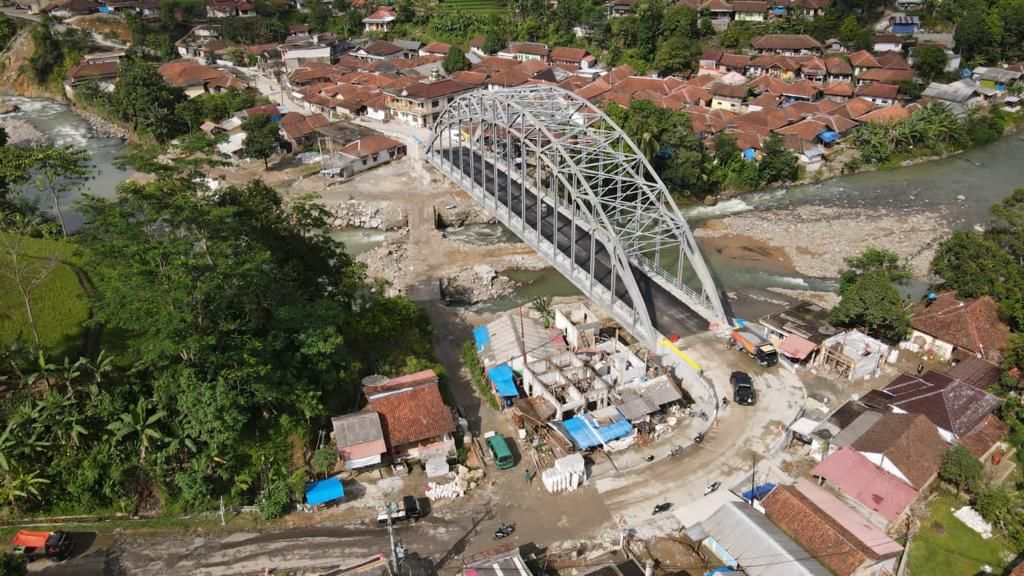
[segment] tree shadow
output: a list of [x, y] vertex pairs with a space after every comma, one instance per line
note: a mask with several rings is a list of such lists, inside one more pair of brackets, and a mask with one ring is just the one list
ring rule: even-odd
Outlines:
[[489, 503], [486, 509], [481, 515], [474, 518], [471, 524], [463, 535], [449, 548], [447, 552], [434, 563], [435, 569], [439, 570], [446, 566], [450, 561], [463, 555], [471, 539], [477, 532], [478, 527], [485, 521], [494, 518], [494, 513]]

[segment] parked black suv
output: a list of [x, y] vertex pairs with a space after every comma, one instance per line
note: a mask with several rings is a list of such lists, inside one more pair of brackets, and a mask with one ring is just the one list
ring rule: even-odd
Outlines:
[[738, 404], [745, 405], [754, 405], [756, 401], [756, 395], [751, 377], [746, 372], [736, 371], [730, 375], [730, 383], [733, 388], [733, 401]]

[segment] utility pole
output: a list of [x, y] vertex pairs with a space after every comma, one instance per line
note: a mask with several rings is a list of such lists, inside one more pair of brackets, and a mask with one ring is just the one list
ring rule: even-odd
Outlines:
[[753, 508], [756, 494], [756, 469], [757, 461], [756, 454], [752, 454], [752, 460], [751, 483], [751, 497], [750, 504]]

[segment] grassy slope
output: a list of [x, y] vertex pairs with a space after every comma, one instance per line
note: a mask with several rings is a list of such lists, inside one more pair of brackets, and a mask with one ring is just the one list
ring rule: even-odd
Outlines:
[[457, 8], [466, 13], [483, 15], [487, 14], [504, 12], [505, 6], [503, 0], [442, 0], [440, 5], [441, 9], [453, 9]]
[[[71, 255], [73, 247], [67, 243], [50, 240], [29, 239], [27, 246], [30, 255], [36, 258], [46, 258], [56, 250], [61, 250], [61, 262], [31, 294], [33, 310], [42, 344], [49, 350], [76, 357], [82, 344], [83, 324], [88, 317], [88, 307], [84, 298], [84, 292], [75, 271], [67, 264], [74, 261]], [[31, 342], [32, 338], [21, 296], [16, 284], [5, 275], [0, 275], [0, 345], [10, 343], [20, 335], [24, 341]], [[6, 255], [0, 253], [0, 266], [9, 266]]]
[[[1006, 563], [1000, 553], [1012, 551], [1008, 542], [998, 535], [986, 540], [953, 516], [954, 506], [958, 508], [965, 503], [955, 504], [951, 494], [944, 494], [929, 503], [930, 515], [921, 521], [921, 529], [912, 541], [909, 562], [909, 575], [914, 576], [924, 576], [944, 574], [953, 575], [972, 575], [978, 573], [981, 566], [986, 564], [993, 568], [996, 574], [1001, 573]], [[941, 535], [937, 529], [937, 523], [941, 528]]]

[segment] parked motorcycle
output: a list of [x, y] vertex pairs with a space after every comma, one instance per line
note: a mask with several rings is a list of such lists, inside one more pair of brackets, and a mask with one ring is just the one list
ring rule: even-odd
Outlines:
[[500, 523], [496, 529], [493, 535], [494, 539], [502, 539], [513, 534], [515, 530], [515, 524], [508, 524]]
[[722, 400], [722, 407], [724, 408], [729, 405], [729, 401], [727, 397], [723, 397]]
[[721, 485], [721, 481], [714, 481], [706, 487], [704, 493], [704, 497], [716, 491]]
[[672, 507], [672, 503], [666, 502], [667, 503], [656, 504], [652, 512], [652, 516], [659, 514], [668, 510]]
[[703, 441], [705, 436], [704, 432], [699, 432], [694, 438], [694, 444], [701, 444]]
[[682, 451], [683, 447], [684, 446], [678, 445], [677, 445], [670, 449], [670, 450], [668, 454], [669, 457], [673, 457], [677, 455]]

